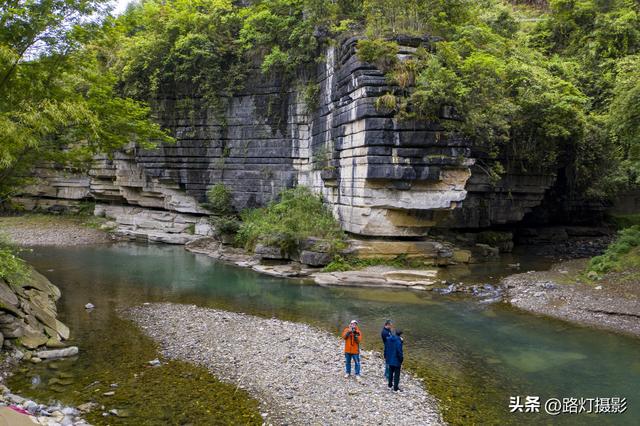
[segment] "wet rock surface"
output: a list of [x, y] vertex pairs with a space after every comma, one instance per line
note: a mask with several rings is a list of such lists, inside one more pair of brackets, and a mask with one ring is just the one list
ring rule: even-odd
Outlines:
[[408, 269], [402, 270], [384, 266], [374, 266], [358, 270], [339, 272], [317, 272], [312, 275], [313, 280], [319, 285], [328, 286], [371, 287], [407, 288], [414, 290], [427, 290], [436, 282], [437, 270]]
[[401, 385], [403, 392], [395, 393], [387, 388], [383, 374], [384, 366], [380, 354], [370, 351], [362, 351], [363, 376], [361, 381], [343, 378], [343, 345], [340, 339], [324, 331], [303, 324], [197, 307], [189, 305], [151, 304], [127, 310], [124, 314], [134, 319], [148, 335], [159, 342], [163, 356], [195, 363], [206, 367], [224, 381], [232, 383], [247, 391], [261, 401], [265, 424], [443, 424], [434, 399], [427, 393], [419, 380], [403, 371]]

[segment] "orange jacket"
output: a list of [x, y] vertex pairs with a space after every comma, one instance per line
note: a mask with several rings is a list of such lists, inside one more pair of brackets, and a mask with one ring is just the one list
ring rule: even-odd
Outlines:
[[349, 333], [351, 331], [350, 327], [347, 327], [343, 330], [342, 337], [345, 341], [345, 353], [354, 354], [358, 354], [360, 353], [359, 349], [359, 345], [362, 340], [362, 335], [361, 331], [357, 325], [355, 329], [358, 335], [354, 338], [354, 333]]

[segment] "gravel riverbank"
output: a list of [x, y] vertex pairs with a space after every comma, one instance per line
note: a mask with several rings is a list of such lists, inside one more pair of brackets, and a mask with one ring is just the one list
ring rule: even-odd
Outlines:
[[395, 393], [387, 388], [383, 375], [384, 366], [380, 354], [370, 351], [362, 352], [363, 377], [361, 382], [343, 378], [343, 345], [342, 340], [325, 331], [304, 324], [198, 307], [191, 305], [165, 304], [147, 304], [127, 310], [124, 314], [134, 320], [146, 333], [160, 344], [163, 356], [204, 366], [221, 379], [246, 390], [261, 402], [265, 423], [296, 425], [319, 424], [406, 424], [439, 425], [444, 423], [439, 413], [435, 399], [426, 392], [420, 380], [403, 371], [401, 382], [402, 392]]
[[585, 269], [588, 259], [566, 261], [555, 265], [548, 271], [530, 272], [512, 275], [501, 281], [506, 293], [506, 298], [512, 305], [524, 310], [582, 324], [634, 335], [640, 337], [640, 285], [628, 272], [610, 273], [594, 283], [586, 282], [578, 276]]
[[71, 216], [30, 214], [20, 216], [0, 217], [0, 234], [4, 234], [14, 243], [21, 246], [73, 246], [108, 243], [113, 240], [107, 232], [90, 227], [86, 221], [96, 222], [98, 219], [91, 217], [87, 218]]

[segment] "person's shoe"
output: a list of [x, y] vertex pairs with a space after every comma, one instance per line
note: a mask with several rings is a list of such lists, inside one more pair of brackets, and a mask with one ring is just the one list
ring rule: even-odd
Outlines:
[[350, 374], [344, 374], [344, 378], [347, 379], [350, 377]]
[[362, 380], [360, 375], [356, 375], [355, 378], [357, 382], [361, 382], [361, 380]]

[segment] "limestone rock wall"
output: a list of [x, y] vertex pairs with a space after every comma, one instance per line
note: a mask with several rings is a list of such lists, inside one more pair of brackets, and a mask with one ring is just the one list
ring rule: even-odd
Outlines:
[[[39, 169], [40, 182], [27, 190], [22, 202], [27, 205], [46, 208], [88, 200], [111, 206], [98, 209], [98, 213], [112, 217], [123, 234], [136, 239], [182, 242], [199, 233], [211, 233], [200, 219], [208, 212], [200, 206], [212, 184], [222, 183], [230, 189], [236, 209], [261, 206], [276, 198], [280, 191], [298, 184], [306, 185], [323, 195], [346, 231], [359, 235], [377, 237], [418, 237], [427, 235], [433, 228], [482, 228], [519, 221], [533, 207], [538, 205], [555, 177], [512, 169], [497, 183], [491, 183], [478, 160], [482, 156], [468, 141], [445, 131], [441, 124], [398, 120], [393, 111], [375, 106], [379, 96], [397, 91], [374, 65], [359, 61], [356, 52], [357, 38], [351, 38], [327, 49], [325, 59], [307, 79], [311, 85], [318, 85], [318, 99], [309, 106], [302, 87], [262, 75], [258, 70], [251, 72], [242, 90], [229, 99], [225, 111], [206, 107], [200, 99], [176, 95], [157, 100], [155, 107], [160, 122], [173, 133], [178, 142], [151, 150], [143, 150], [133, 147], [111, 158], [97, 158], [89, 176]], [[429, 39], [404, 39], [400, 60], [408, 59], [420, 45], [428, 47]]]
[[[311, 166], [301, 173], [301, 182], [314, 188], [330, 202], [344, 229], [352, 233], [371, 236], [414, 236], [425, 235], [454, 209], [458, 208], [466, 197], [466, 183], [471, 175], [469, 167], [473, 164], [468, 141], [448, 135], [438, 123], [412, 122], [398, 120], [392, 112], [376, 106], [377, 98], [396, 89], [390, 85], [383, 73], [374, 66], [360, 61], [356, 54], [356, 38], [346, 41], [338, 47], [329, 49], [326, 62], [319, 72], [318, 80], [321, 86], [320, 108], [311, 116]], [[417, 40], [414, 46], [405, 46], [400, 53], [402, 57], [410, 57], [422, 40]]]
[[135, 153], [135, 162], [144, 170], [146, 175], [163, 182], [172, 182], [177, 184], [189, 195], [200, 201], [205, 201], [206, 192], [213, 184], [222, 183], [232, 191], [236, 209], [262, 206], [274, 199], [284, 189], [296, 185], [299, 173], [293, 165], [300, 160], [308, 161], [308, 127], [305, 109], [294, 90], [278, 80], [266, 78], [258, 69], [250, 72], [244, 89], [228, 100], [228, 107], [224, 113], [203, 105], [201, 100], [188, 98], [159, 100], [156, 105], [161, 123], [171, 130], [177, 141], [176, 145], [166, 145], [152, 151], [139, 151]]

